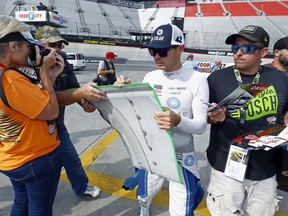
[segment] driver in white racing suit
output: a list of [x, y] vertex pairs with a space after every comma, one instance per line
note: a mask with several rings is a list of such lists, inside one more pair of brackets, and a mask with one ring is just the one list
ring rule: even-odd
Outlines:
[[[200, 178], [194, 150], [193, 134], [201, 134], [205, 132], [207, 124], [207, 106], [201, 101], [208, 101], [209, 95], [208, 85], [205, 76], [195, 70], [182, 67], [181, 60], [181, 55], [184, 50], [184, 39], [182, 31], [175, 25], [168, 24], [160, 26], [153, 32], [150, 43], [146, 46], [149, 50], [150, 55], [153, 56], [158, 69], [147, 74], [144, 78], [143, 82], [148, 82], [154, 89], [161, 103], [164, 108], [164, 112], [156, 112], [154, 116], [159, 128], [165, 130], [172, 130], [172, 134], [179, 166], [184, 184], [169, 180], [169, 211], [170, 215], [175, 216], [194, 215], [193, 211], [203, 199], [204, 192], [200, 184]], [[158, 175], [150, 173], [144, 170], [139, 170], [139, 185], [137, 195], [141, 207], [139, 215], [145, 216], [149, 215], [149, 208], [153, 198], [157, 194], [161, 188], [165, 178]]]

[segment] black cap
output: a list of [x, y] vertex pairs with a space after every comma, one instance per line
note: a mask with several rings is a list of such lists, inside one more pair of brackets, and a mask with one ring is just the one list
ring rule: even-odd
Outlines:
[[288, 49], [288, 36], [283, 38], [282, 38], [277, 41], [274, 45], [273, 50], [274, 50], [278, 49], [276, 50]]
[[248, 25], [240, 30], [239, 33], [228, 36], [225, 42], [227, 44], [233, 44], [235, 43], [235, 39], [240, 36], [252, 42], [259, 42], [263, 43], [265, 47], [268, 47], [269, 45], [269, 35], [262, 27], [253, 25]]

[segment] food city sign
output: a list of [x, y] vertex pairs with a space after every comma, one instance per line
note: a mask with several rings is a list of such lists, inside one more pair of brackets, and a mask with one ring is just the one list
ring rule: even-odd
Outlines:
[[15, 14], [15, 18], [20, 21], [25, 22], [32, 22], [45, 21], [47, 20], [47, 16], [46, 11], [16, 11]]

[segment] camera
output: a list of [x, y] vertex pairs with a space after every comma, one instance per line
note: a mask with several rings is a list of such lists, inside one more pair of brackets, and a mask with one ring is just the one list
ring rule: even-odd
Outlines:
[[[31, 53], [30, 57], [29, 57], [32, 62], [36, 62], [36, 56], [35, 45], [31, 45], [30, 50], [31, 48]], [[40, 54], [42, 57], [47, 56], [50, 52], [50, 50], [43, 48], [45, 47], [39, 46], [38, 46], [40, 50]]]

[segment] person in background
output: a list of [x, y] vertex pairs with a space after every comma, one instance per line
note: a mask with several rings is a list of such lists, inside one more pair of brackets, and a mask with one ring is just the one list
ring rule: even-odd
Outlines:
[[40, 11], [48, 11], [48, 9], [46, 5], [45, 5], [41, 2], [40, 1], [39, 5], [36, 6], [39, 12]]
[[186, 59], [186, 60], [183, 64], [184, 67], [187, 68], [192, 69], [197, 71], [198, 70], [198, 66], [197, 62], [194, 61], [194, 56], [193, 54], [189, 54]]
[[[269, 39], [269, 35], [262, 27], [253, 25], [248, 25], [235, 34], [228, 36], [225, 43], [231, 45], [235, 66], [228, 67], [214, 72], [208, 77], [210, 96], [209, 102], [214, 106], [226, 97], [239, 86], [243, 84], [254, 83], [270, 83], [269, 87], [249, 101], [244, 107], [234, 103], [232, 106], [224, 107], [211, 111], [212, 107], [208, 109], [208, 121], [211, 125], [210, 134], [210, 140], [207, 152], [207, 157], [211, 167], [210, 180], [207, 191], [207, 206], [212, 216], [227, 215], [273, 216], [277, 210], [280, 200], [277, 196], [277, 186], [276, 175], [278, 163], [277, 162], [280, 155], [277, 149], [272, 149], [268, 151], [260, 150], [248, 150], [244, 148], [240, 150], [236, 151], [231, 144], [232, 140], [239, 136], [250, 132], [254, 129], [260, 130], [263, 127], [275, 124], [283, 124], [283, 114], [287, 111], [288, 101], [288, 77], [276, 69], [261, 65], [261, 59], [268, 53]], [[227, 169], [231, 163], [228, 157], [229, 150], [232, 150], [238, 155], [242, 156], [247, 155], [244, 160], [248, 163], [243, 163], [242, 169], [237, 169], [234, 173], [232, 169]]]
[[[95, 106], [86, 101], [92, 101], [105, 100], [106, 98], [102, 92], [94, 88], [95, 83], [87, 83], [81, 87], [80, 86], [74, 73], [73, 68], [66, 60], [66, 54], [61, 51], [64, 45], [69, 45], [68, 41], [61, 37], [60, 33], [56, 28], [49, 26], [42, 26], [36, 31], [35, 38], [39, 40], [47, 46], [45, 47], [51, 47], [57, 50], [57, 52], [65, 58], [65, 67], [63, 72], [56, 80], [54, 87], [59, 104], [59, 114], [56, 120], [58, 136], [61, 142], [60, 147], [63, 156], [63, 165], [74, 192], [77, 196], [88, 195], [94, 198], [97, 197], [100, 192], [100, 188], [88, 184], [88, 178], [82, 166], [82, 164], [77, 152], [71, 140], [64, 122], [65, 111], [65, 107], [72, 104], [77, 103], [82, 107], [85, 112], [93, 112], [96, 110]], [[74, 90], [65, 91], [72, 88]]]
[[[148, 82], [155, 90], [164, 109], [164, 112], [155, 112], [154, 117], [160, 129], [167, 130], [172, 130], [174, 144], [178, 160], [179, 169], [185, 185], [169, 180], [169, 212], [171, 216], [180, 215], [194, 215], [193, 211], [203, 199], [204, 192], [200, 184], [200, 178], [195, 155], [194, 148], [193, 134], [201, 134], [205, 132], [207, 124], [207, 106], [201, 100], [208, 101], [208, 84], [205, 76], [197, 71], [188, 69], [181, 65], [181, 56], [184, 50], [184, 39], [183, 32], [175, 25], [168, 24], [162, 25], [155, 29], [152, 34], [150, 43], [146, 46], [149, 50], [150, 55], [153, 57], [158, 70], [147, 73], [142, 82]], [[162, 186], [164, 178], [160, 176], [141, 169], [137, 169], [139, 187], [138, 185], [137, 195], [140, 206], [140, 216], [149, 216], [149, 210], [153, 197], [158, 193]], [[188, 161], [193, 163], [186, 163]]]
[[[271, 63], [267, 64], [267, 66], [274, 67], [288, 75], [288, 38], [287, 36], [282, 38], [277, 41], [276, 42], [273, 47], [274, 57], [273, 61]], [[288, 145], [282, 147], [285, 151], [284, 151], [282, 159], [282, 169], [277, 174], [277, 176], [278, 188], [287, 192], [288, 192]], [[288, 112], [287, 112], [284, 118], [284, 123], [287, 127], [288, 125]]]
[[275, 43], [273, 47], [274, 57], [273, 61], [269, 64], [267, 64], [267, 66], [271, 66], [276, 68], [286, 73], [287, 76], [288, 74], [288, 36], [285, 37], [280, 39]]
[[[59, 113], [59, 106], [55, 92], [53, 88], [53, 80], [63, 71], [64, 65], [63, 58], [57, 54], [55, 49], [49, 48], [50, 53], [46, 56], [41, 56], [38, 45], [41, 45], [31, 35], [29, 26], [10, 16], [6, 16], [0, 15], [0, 67], [2, 75], [1, 77], [0, 124], [0, 172], [7, 176], [10, 180], [13, 186], [14, 192], [14, 203], [11, 211], [11, 215], [44, 215], [51, 216], [53, 204], [56, 193], [62, 166], [62, 155], [59, 149], [59, 142], [56, 129], [55, 120]], [[16, 67], [28, 65], [28, 58], [31, 54], [34, 49], [36, 53], [36, 61], [37, 65], [36, 69], [41, 79], [41, 83], [36, 83], [36, 80], [30, 79], [23, 74]]]
[[211, 69], [210, 72], [211, 73], [217, 70], [222, 69], [222, 64], [221, 59], [216, 59], [214, 64]]
[[112, 85], [116, 80], [116, 70], [113, 62], [117, 56], [117, 55], [112, 52], [107, 52], [106, 55], [106, 59], [103, 60], [99, 62], [98, 71], [97, 77], [98, 75], [100, 81], [99, 85]]

